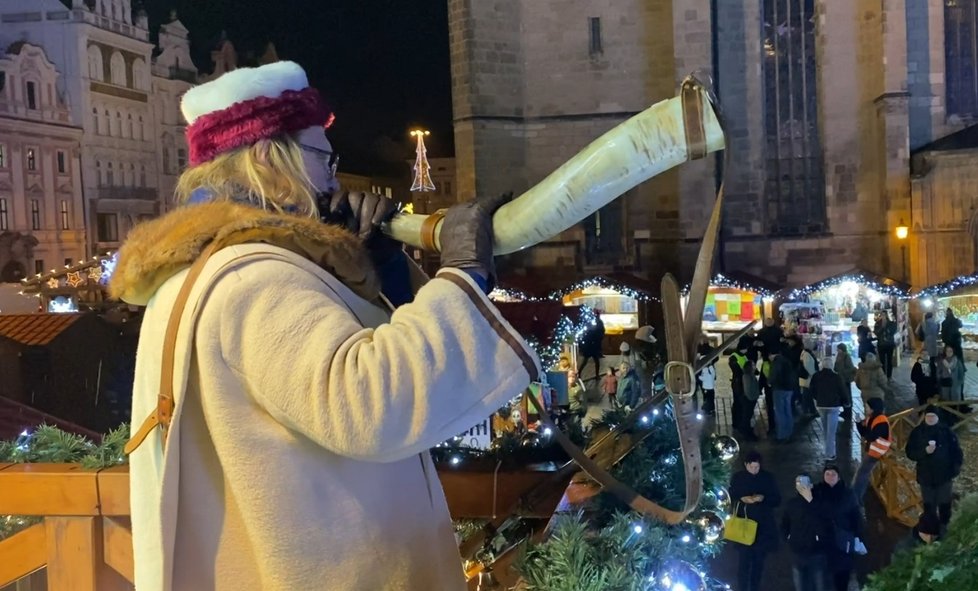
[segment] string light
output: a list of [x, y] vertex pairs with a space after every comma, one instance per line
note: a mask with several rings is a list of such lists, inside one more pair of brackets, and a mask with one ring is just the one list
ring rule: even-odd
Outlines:
[[846, 274], [826, 279], [814, 284], [790, 291], [787, 298], [790, 301], [802, 300], [819, 292], [848, 283], [854, 283], [877, 292], [883, 295], [903, 299], [910, 298], [909, 293], [903, 288], [897, 285], [891, 285], [881, 284], [861, 274]]
[[577, 291], [581, 291], [590, 288], [597, 287], [614, 291], [623, 296], [640, 301], [660, 301], [659, 299], [643, 291], [636, 290], [625, 285], [602, 276], [598, 276], [580, 281], [562, 289], [551, 292], [549, 298], [553, 300], [562, 300], [565, 296]]
[[39, 295], [44, 289], [57, 289], [62, 287], [62, 281], [74, 288], [78, 288], [88, 281], [103, 285], [107, 284], [116, 267], [117, 259], [117, 252], [106, 255], [97, 256], [85, 261], [80, 261], [61, 270], [52, 269], [48, 273], [38, 274], [32, 277], [21, 280], [23, 290], [21, 295]]
[[[727, 277], [722, 274], [717, 274], [710, 280], [710, 288], [718, 288], [735, 289], [753, 293], [759, 295], [763, 298], [772, 298], [776, 294], [768, 289], [745, 282], [738, 281]], [[687, 284], [681, 292], [684, 296], [689, 294], [691, 285]]]
[[960, 276], [942, 283], [930, 286], [922, 290], [913, 296], [915, 299], [947, 297], [964, 288], [978, 285], [978, 274], [964, 276]]

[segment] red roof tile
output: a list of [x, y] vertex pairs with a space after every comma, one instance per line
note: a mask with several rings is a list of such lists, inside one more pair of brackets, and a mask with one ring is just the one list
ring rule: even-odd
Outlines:
[[83, 316], [83, 314], [54, 314], [42, 313], [40, 314], [0, 314], [0, 335], [22, 344], [30, 346], [41, 346], [49, 344], [70, 326]]

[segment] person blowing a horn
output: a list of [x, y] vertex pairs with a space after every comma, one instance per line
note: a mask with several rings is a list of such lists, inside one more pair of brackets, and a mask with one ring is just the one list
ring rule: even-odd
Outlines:
[[[238, 69], [187, 92], [182, 101], [191, 160], [176, 188], [182, 206], [133, 230], [122, 248], [110, 288], [113, 296], [146, 308], [139, 341], [132, 408], [131, 493], [136, 588], [141, 591], [202, 590], [402, 589], [459, 590], [466, 588], [446, 502], [427, 449], [489, 416], [541, 374], [538, 358], [486, 298], [494, 277], [491, 217], [506, 197], [455, 205], [440, 220], [441, 270], [429, 281], [407, 261], [401, 246], [377, 232], [396, 210], [390, 201], [372, 194], [340, 192], [335, 176], [335, 151], [323, 132], [332, 117], [299, 65], [282, 61], [253, 69]], [[321, 224], [321, 213], [343, 225]], [[401, 304], [392, 314], [385, 303]]]

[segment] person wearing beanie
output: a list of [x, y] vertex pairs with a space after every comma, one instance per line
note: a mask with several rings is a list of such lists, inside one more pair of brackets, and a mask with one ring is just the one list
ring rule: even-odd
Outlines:
[[814, 500], [812, 480], [808, 474], [803, 473], [795, 477], [795, 489], [798, 494], [788, 500], [782, 512], [781, 530], [791, 552], [795, 591], [819, 591], [823, 588], [821, 584], [826, 567], [826, 555], [831, 533], [817, 504]]
[[542, 374], [538, 358], [485, 296], [494, 280], [491, 215], [508, 197], [459, 204], [449, 208], [440, 222], [441, 270], [429, 281], [407, 258], [402, 246], [377, 231], [397, 211], [391, 201], [375, 194], [342, 192], [336, 178], [336, 151], [324, 133], [333, 117], [299, 65], [288, 61], [232, 71], [186, 92], [181, 101], [191, 162], [176, 184], [181, 206], [132, 230], [122, 247], [110, 285], [111, 296], [145, 308], [138, 347], [132, 403], [134, 438], [129, 442], [135, 588], [145, 591], [236, 589], [291, 590], [410, 589], [463, 590], [465, 586], [447, 504], [427, 449], [483, 420]]
[[866, 491], [869, 485], [871, 474], [881, 458], [888, 452], [891, 445], [889, 421], [885, 414], [884, 401], [880, 398], [870, 398], [867, 403], [870, 409], [866, 418], [861, 423], [857, 424], [857, 428], [863, 439], [865, 452], [852, 485], [857, 502], [862, 506]]
[[946, 425], [940, 421], [939, 408], [933, 404], [925, 408], [924, 421], [910, 432], [905, 450], [907, 457], [916, 463], [916, 479], [920, 487], [924, 510], [938, 514], [941, 522], [945, 527], [950, 521], [952, 505], [952, 480], [959, 475], [963, 464], [963, 453], [956, 434]]
[[[776, 418], [775, 425], [775, 439], [780, 442], [787, 442], [793, 433], [794, 421], [792, 406], [792, 398], [794, 389], [798, 384], [798, 378], [797, 365], [791, 362], [786, 352], [771, 352], [769, 356], [770, 366], [770, 375], [769, 380], [773, 394]], [[786, 343], [782, 349], [787, 352], [789, 347]]]
[[822, 481], [815, 486], [812, 492], [815, 503], [828, 532], [826, 580], [823, 588], [837, 591], [848, 591], [854, 565], [854, 557], [864, 535], [865, 524], [854, 492], [848, 488], [837, 465], [830, 462], [823, 467]]

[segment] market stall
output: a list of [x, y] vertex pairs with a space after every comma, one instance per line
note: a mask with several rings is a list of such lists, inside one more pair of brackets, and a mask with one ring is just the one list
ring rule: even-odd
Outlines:
[[115, 268], [116, 254], [95, 257], [66, 266], [62, 269], [55, 269], [22, 280], [20, 285], [23, 295], [37, 297], [40, 301], [40, 307], [45, 313], [70, 313], [88, 310], [101, 311], [108, 306], [116, 306], [107, 298], [107, 284]]
[[[762, 326], [763, 319], [774, 315], [774, 296], [778, 289], [775, 285], [762, 279], [738, 272], [725, 275], [717, 274], [710, 282], [703, 314], [702, 331], [716, 344], [722, 343], [725, 337], [740, 331], [747, 323], [754, 321], [758, 329]], [[684, 290], [682, 304], [684, 312], [688, 301], [688, 285]]]
[[962, 348], [966, 351], [978, 351], [978, 274], [965, 276], [960, 276], [945, 282], [928, 287], [915, 294], [913, 298], [919, 309], [911, 323], [913, 327], [917, 326], [923, 318], [923, 314], [927, 312], [933, 312], [937, 322], [943, 321], [947, 310], [952, 310], [957, 318], [962, 321]]
[[872, 330], [876, 314], [885, 311], [897, 325], [897, 346], [901, 348], [907, 334], [909, 285], [889, 278], [857, 270], [831, 277], [810, 285], [786, 292], [779, 310], [786, 333], [794, 332], [802, 337], [806, 346], [824, 355], [832, 355], [837, 344], [845, 342], [852, 352], [856, 350], [856, 328], [864, 318]]
[[551, 298], [560, 301], [566, 306], [584, 306], [599, 312], [605, 328], [604, 354], [618, 354], [621, 342], [632, 342], [638, 328], [647, 324], [656, 324], [651, 316], [655, 307], [650, 305], [659, 301], [654, 295], [654, 283], [629, 274], [616, 274], [595, 277], [580, 281], [551, 293]]

